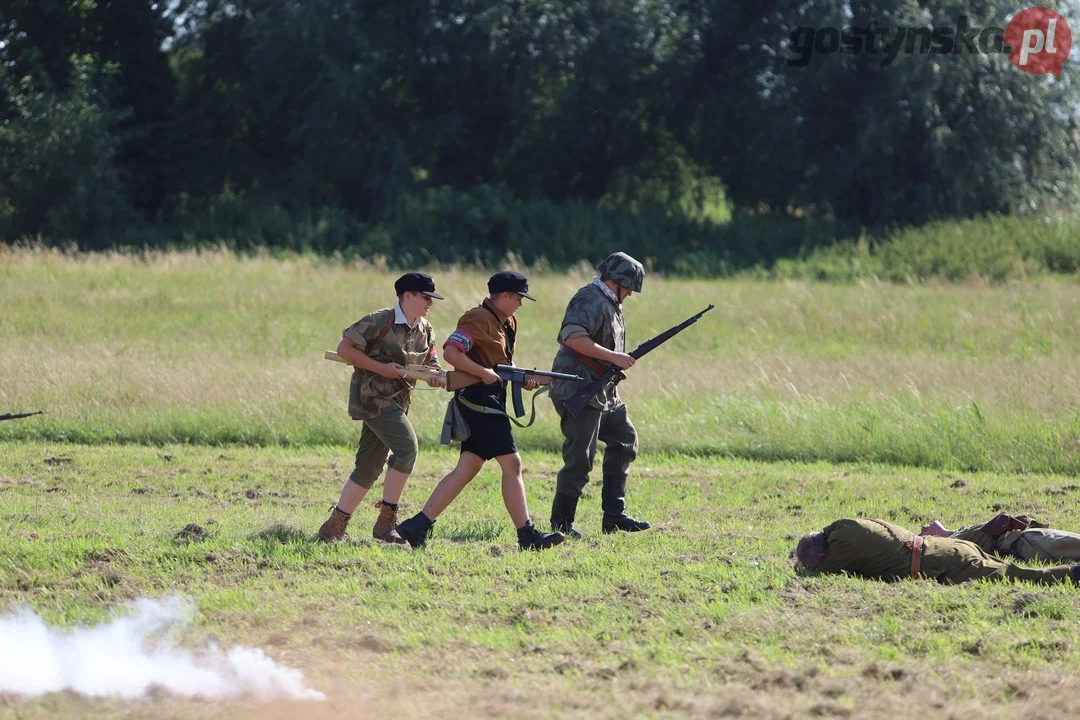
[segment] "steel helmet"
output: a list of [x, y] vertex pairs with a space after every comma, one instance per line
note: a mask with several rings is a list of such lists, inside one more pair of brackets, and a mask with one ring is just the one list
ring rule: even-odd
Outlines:
[[645, 270], [641, 263], [625, 253], [621, 252], [616, 252], [604, 259], [597, 267], [601, 280], [610, 279], [618, 285], [634, 292], [641, 293], [643, 285]]

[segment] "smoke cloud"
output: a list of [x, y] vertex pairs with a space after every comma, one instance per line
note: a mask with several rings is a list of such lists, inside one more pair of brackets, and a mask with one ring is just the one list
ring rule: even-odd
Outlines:
[[176, 598], [160, 600], [142, 599], [133, 602], [133, 613], [96, 626], [64, 630], [49, 628], [41, 618], [28, 609], [0, 618], [0, 692], [34, 696], [68, 689], [89, 697], [114, 696], [139, 699], [158, 689], [180, 696], [219, 699], [250, 697], [260, 700], [293, 699], [322, 700], [326, 696], [305, 686], [301, 672], [278, 664], [259, 649], [238, 647], [225, 651], [212, 644], [199, 651], [185, 650], [170, 642], [166, 634], [187, 624], [194, 615], [194, 606], [185, 600]]

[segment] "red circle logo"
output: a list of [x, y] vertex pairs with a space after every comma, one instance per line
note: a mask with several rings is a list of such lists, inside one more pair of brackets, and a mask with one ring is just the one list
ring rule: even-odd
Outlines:
[[1009, 57], [1011, 62], [1021, 70], [1033, 74], [1043, 74], [1050, 73], [1059, 77], [1063, 64], [1069, 55], [1072, 40], [1070, 28], [1062, 16], [1049, 8], [1041, 7], [1032, 7], [1021, 11], [1014, 16], [1005, 29], [1004, 43], [1012, 48]]

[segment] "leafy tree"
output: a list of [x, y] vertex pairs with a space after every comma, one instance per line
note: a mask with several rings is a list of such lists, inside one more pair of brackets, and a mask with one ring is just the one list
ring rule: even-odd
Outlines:
[[0, 208], [0, 237], [12, 240], [25, 235], [42, 233], [56, 241], [74, 241], [86, 247], [107, 247], [106, 231], [131, 221], [132, 214], [124, 195], [122, 179], [114, 161], [119, 142], [113, 130], [121, 116], [107, 105], [102, 88], [108, 85], [108, 74], [91, 59], [75, 57], [65, 93], [38, 89], [29, 77], [16, 84], [8, 74], [0, 74], [0, 84], [9, 101], [0, 132], [0, 197], [7, 200]]

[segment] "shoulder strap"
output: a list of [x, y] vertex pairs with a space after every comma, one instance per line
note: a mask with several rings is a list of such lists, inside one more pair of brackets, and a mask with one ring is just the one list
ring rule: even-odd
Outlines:
[[394, 314], [391, 310], [389, 321], [386, 326], [379, 331], [372, 344], [372, 348], [379, 343], [390, 331], [394, 323]]
[[475, 412], [482, 414], [505, 416], [516, 425], [521, 428], [528, 428], [534, 423], [536, 416], [536, 412], [535, 403], [537, 398], [549, 390], [550, 386], [544, 386], [533, 393], [530, 417], [527, 423], [523, 423], [518, 420], [504, 411], [494, 408], [487, 407], [473, 403], [465, 398], [459, 391], [455, 394], [456, 400], [464, 406]]
[[[869, 518], [869, 520], [885, 528], [893, 538], [900, 542], [908, 548], [912, 548], [913, 541], [904, 539], [900, 535], [895, 526], [885, 521], [875, 518]], [[918, 538], [922, 536], [914, 536]]]

